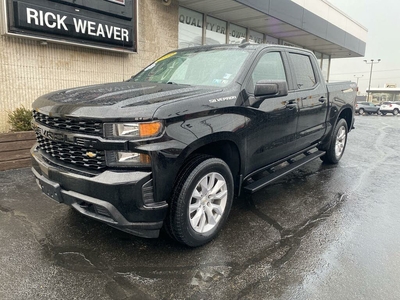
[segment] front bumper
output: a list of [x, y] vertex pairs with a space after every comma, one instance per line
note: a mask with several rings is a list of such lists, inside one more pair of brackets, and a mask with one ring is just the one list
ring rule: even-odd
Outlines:
[[165, 202], [153, 202], [153, 186], [151, 172], [127, 171], [122, 172], [112, 171], [105, 171], [95, 176], [86, 176], [75, 173], [46, 161], [35, 144], [31, 150], [32, 162], [32, 170], [39, 186], [46, 195], [54, 200], [71, 206], [82, 214], [134, 235], [149, 238], [154, 238], [158, 236], [169, 205]]

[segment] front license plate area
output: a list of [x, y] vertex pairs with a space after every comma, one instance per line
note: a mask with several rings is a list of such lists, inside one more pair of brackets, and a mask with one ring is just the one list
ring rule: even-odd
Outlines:
[[60, 203], [62, 203], [63, 202], [61, 194], [61, 189], [60, 184], [51, 182], [42, 177], [37, 179], [39, 187], [40, 187], [43, 193], [52, 199]]

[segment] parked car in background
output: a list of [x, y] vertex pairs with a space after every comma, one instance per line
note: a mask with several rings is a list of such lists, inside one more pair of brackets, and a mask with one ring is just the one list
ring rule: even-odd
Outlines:
[[397, 115], [400, 111], [400, 102], [383, 102], [383, 103], [380, 108], [380, 111], [382, 115], [386, 115], [388, 113], [392, 113], [390, 114]]
[[355, 112], [360, 114], [361, 115], [365, 114], [363, 113], [374, 114], [379, 114], [380, 110], [380, 107], [375, 105], [375, 104], [368, 102], [359, 102], [356, 104], [355, 111]]

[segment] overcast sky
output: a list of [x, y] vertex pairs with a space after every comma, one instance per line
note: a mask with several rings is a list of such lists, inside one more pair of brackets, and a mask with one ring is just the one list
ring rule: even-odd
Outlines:
[[367, 36], [365, 57], [361, 58], [332, 59], [330, 75], [330, 82], [342, 80], [347, 80], [358, 81], [354, 75], [359, 76], [359, 84], [360, 92], [363, 94], [368, 87], [370, 70], [371, 65], [368, 65], [362, 60], [367, 59], [368, 61], [381, 59], [380, 64], [374, 64], [371, 84], [371, 88], [384, 87], [385, 84], [396, 84], [400, 89], [400, 37], [397, 30], [400, 26], [400, 0], [327, 0], [332, 4], [348, 15], [351, 18], [367, 28], [368, 32]]

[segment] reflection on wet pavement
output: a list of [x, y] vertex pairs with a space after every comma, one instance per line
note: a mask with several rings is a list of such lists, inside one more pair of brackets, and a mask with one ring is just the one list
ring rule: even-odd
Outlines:
[[[134, 237], [82, 216], [69, 207], [59, 205], [43, 196], [37, 188], [29, 169], [0, 172], [0, 299], [269, 299], [361, 299], [379, 295], [371, 291], [366, 296], [364, 292], [380, 285], [382, 299], [396, 299], [400, 297], [400, 288], [382, 280], [377, 280], [375, 275], [383, 276], [396, 282], [400, 267], [400, 242], [393, 239], [400, 228], [398, 217], [400, 206], [397, 202], [398, 188], [386, 188], [398, 186], [400, 168], [398, 135], [400, 118], [374, 117], [357, 117], [356, 130], [350, 133], [347, 150], [338, 166], [325, 165], [318, 161], [314, 161], [255, 194], [235, 199], [229, 220], [217, 239], [202, 248], [190, 249], [170, 241], [164, 233], [159, 239], [151, 240]], [[383, 268], [381, 263], [390, 263], [395, 266]]]

